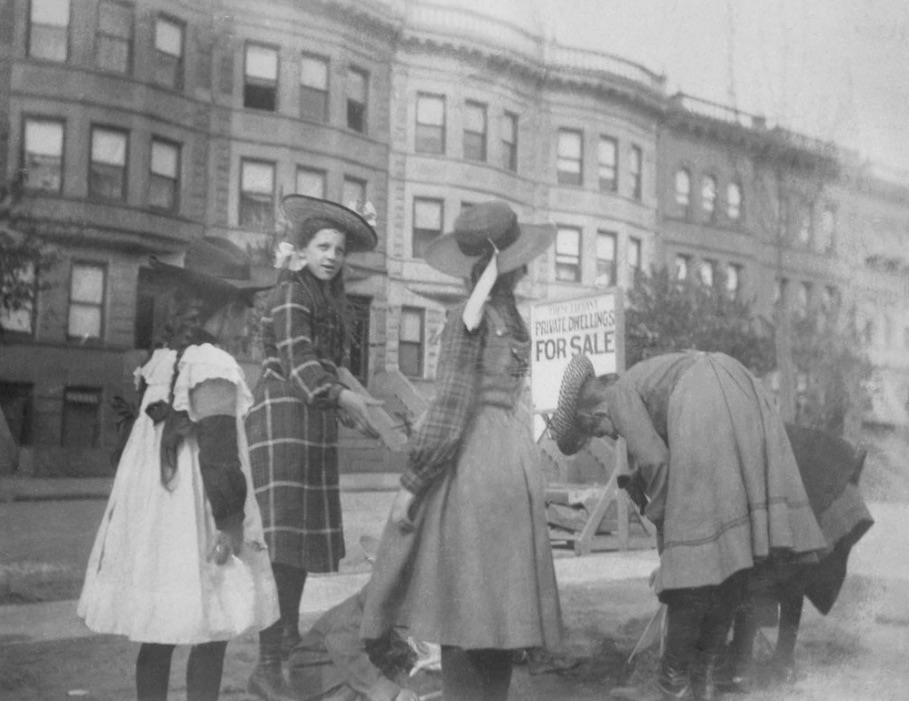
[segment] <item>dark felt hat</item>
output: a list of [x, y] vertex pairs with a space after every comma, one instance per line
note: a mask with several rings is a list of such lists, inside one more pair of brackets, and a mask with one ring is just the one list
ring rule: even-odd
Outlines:
[[589, 357], [583, 354], [577, 354], [570, 361], [564, 372], [560, 388], [557, 408], [551, 419], [551, 435], [556, 442], [561, 452], [566, 455], [575, 455], [588, 441], [590, 437], [584, 435], [576, 429], [576, 414], [579, 395], [586, 382], [596, 378], [593, 365]]
[[376, 231], [361, 215], [349, 208], [332, 201], [293, 193], [283, 198], [282, 205], [286, 217], [294, 230], [309, 220], [325, 220], [332, 223], [337, 229], [346, 235], [346, 249], [348, 253], [374, 250], [378, 242]]
[[528, 263], [547, 249], [555, 240], [556, 230], [553, 224], [519, 224], [515, 212], [506, 202], [496, 200], [477, 204], [464, 209], [455, 220], [453, 231], [438, 237], [429, 244], [425, 252], [425, 259], [432, 267], [451, 275], [464, 278], [469, 276], [474, 265], [483, 255], [491, 252], [491, 241], [499, 251], [497, 270], [501, 273], [516, 269]]
[[250, 305], [253, 295], [269, 287], [252, 282], [251, 269], [251, 260], [248, 254], [235, 244], [227, 239], [213, 236], [206, 236], [192, 243], [187, 250], [182, 267], [165, 263], [154, 257], [149, 258], [153, 270], [174, 283], [186, 286], [214, 301], [222, 301], [221, 307], [237, 296], [241, 296]]

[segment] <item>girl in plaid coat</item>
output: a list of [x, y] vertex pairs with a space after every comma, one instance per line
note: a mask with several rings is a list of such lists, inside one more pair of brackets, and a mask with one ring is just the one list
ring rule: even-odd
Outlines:
[[347, 252], [372, 250], [378, 241], [371, 225], [352, 210], [332, 202], [300, 195], [289, 195], [282, 202], [290, 227], [288, 240], [279, 245], [276, 265], [282, 269], [278, 283], [270, 294], [261, 322], [264, 351], [263, 371], [254, 393], [254, 403], [246, 421], [253, 478], [278, 592], [281, 621], [260, 633], [259, 660], [249, 682], [250, 691], [266, 699], [292, 698], [282, 674], [281, 660], [300, 638], [298, 630], [299, 608], [307, 572], [335, 572], [345, 553], [339, 492], [338, 457], [338, 420], [375, 437], [367, 409], [379, 401], [356, 394], [341, 384], [336, 371], [347, 353], [346, 304], [342, 268]]
[[435, 398], [410, 443], [407, 467], [383, 534], [367, 594], [360, 636], [376, 640], [394, 627], [404, 627], [416, 638], [441, 644], [443, 698], [447, 701], [503, 701], [508, 697], [514, 649], [557, 646], [561, 635], [561, 614], [544, 507], [543, 479], [528, 412], [523, 411], [520, 400], [529, 364], [530, 336], [516, 306], [514, 288], [530, 262], [552, 245], [555, 227], [520, 224], [507, 203], [493, 200], [466, 208], [455, 221], [454, 232], [437, 238], [426, 250], [426, 262], [441, 271], [467, 279], [472, 292], [465, 306], [450, 316], [443, 332]]

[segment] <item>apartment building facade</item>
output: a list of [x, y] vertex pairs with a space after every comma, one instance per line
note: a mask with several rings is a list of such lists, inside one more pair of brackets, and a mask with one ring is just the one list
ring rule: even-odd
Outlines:
[[[559, 227], [556, 246], [536, 262], [518, 291], [523, 304], [631, 284], [635, 268], [666, 264], [709, 283], [721, 270], [731, 290], [754, 297], [767, 315], [781, 302], [809, 309], [829, 298], [863, 301], [890, 385], [909, 398], [909, 373], [901, 364], [909, 345], [905, 264], [877, 258], [867, 242], [894, 239], [909, 249], [909, 196], [904, 188], [846, 162], [833, 147], [765, 126], [760, 119], [680, 96], [667, 96], [663, 77], [621, 57], [556, 45], [528, 13], [485, 15], [467, 7], [410, 0], [351, 2], [347, 0], [265, 0], [254, 5], [236, 0], [0, 0], [0, 173], [28, 176], [28, 207], [64, 255], [41, 283], [33, 310], [3, 318], [0, 383], [4, 414], [17, 441], [32, 448], [35, 474], [87, 474], [109, 469], [100, 458], [115, 436], [108, 399], [124, 392], [155, 328], [156, 283], [146, 264], [150, 255], [177, 261], [189, 242], [202, 235], [226, 236], [259, 256], [258, 276], [268, 281], [267, 254], [282, 225], [277, 205], [282, 195], [296, 191], [344, 202], [369, 200], [378, 212], [379, 249], [351, 258], [348, 290], [357, 309], [352, 372], [379, 395], [389, 374], [401, 375], [424, 396], [431, 394], [444, 315], [463, 295], [463, 283], [431, 269], [421, 258], [426, 243], [450, 227], [461, 208], [487, 197], [506, 199], [525, 220], [550, 221]], [[256, 348], [240, 349], [251, 379], [256, 379]]]

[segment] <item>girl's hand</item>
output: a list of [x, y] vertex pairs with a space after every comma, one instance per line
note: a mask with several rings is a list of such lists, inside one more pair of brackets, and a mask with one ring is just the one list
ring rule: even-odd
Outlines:
[[208, 554], [208, 561], [214, 561], [217, 565], [222, 565], [226, 563], [232, 555], [240, 555], [243, 545], [243, 534], [242, 523], [236, 527], [228, 529], [223, 531], [219, 531], [214, 543]]
[[382, 406], [384, 402], [368, 395], [362, 395], [348, 389], [343, 389], [340, 394], [338, 400], [341, 409], [346, 412], [354, 427], [365, 435], [372, 438], [378, 438], [379, 434], [374, 425], [369, 414], [369, 408]]
[[415, 527], [410, 513], [416, 496], [408, 490], [402, 487], [398, 491], [396, 495], [392, 506], [391, 517], [392, 521], [397, 524], [400, 530], [405, 533], [413, 531]]

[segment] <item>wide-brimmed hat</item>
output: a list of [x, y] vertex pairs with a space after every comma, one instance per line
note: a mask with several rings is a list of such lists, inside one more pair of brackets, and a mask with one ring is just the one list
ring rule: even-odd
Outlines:
[[346, 235], [346, 253], [374, 250], [378, 242], [376, 231], [363, 216], [350, 208], [328, 200], [297, 194], [291, 194], [283, 198], [282, 205], [286, 217], [293, 229], [311, 219], [327, 220]]
[[551, 419], [550, 426], [550, 431], [561, 452], [566, 455], [574, 455], [588, 442], [589, 438], [576, 429], [576, 417], [577, 405], [580, 392], [587, 381], [595, 378], [594, 367], [589, 357], [583, 354], [577, 354], [570, 361], [564, 372], [560, 388], [557, 408]]
[[427, 263], [438, 270], [457, 277], [465, 278], [469, 276], [474, 265], [483, 255], [491, 252], [491, 243], [499, 250], [497, 265], [499, 273], [508, 272], [528, 263], [547, 249], [555, 240], [556, 230], [553, 224], [532, 224], [518, 223], [517, 216], [511, 207], [504, 201], [488, 201], [465, 208], [455, 220], [453, 230], [438, 237], [427, 246], [424, 257]]
[[247, 304], [252, 304], [252, 298], [255, 293], [270, 288], [253, 282], [251, 272], [251, 257], [233, 242], [223, 238], [212, 236], [206, 236], [192, 243], [186, 251], [183, 267], [165, 263], [153, 256], [149, 259], [152, 269], [166, 280], [188, 287], [214, 302], [222, 302], [218, 306], [226, 304], [236, 296], [241, 296]]

